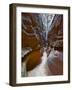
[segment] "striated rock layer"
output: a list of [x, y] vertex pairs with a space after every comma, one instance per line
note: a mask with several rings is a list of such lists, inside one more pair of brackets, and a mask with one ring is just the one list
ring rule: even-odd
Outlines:
[[[23, 65], [24, 63], [24, 68], [22, 64], [22, 77], [23, 76], [40, 76], [57, 75], [62, 75], [63, 73], [63, 15], [52, 14], [45, 14], [29, 13], [22, 13], [22, 50], [26, 49], [28, 49], [26, 50], [31, 49], [26, 55], [22, 55], [22, 63]], [[27, 74], [23, 74], [24, 73], [23, 70], [25, 70]], [[44, 50], [46, 46], [46, 50], [44, 52]], [[44, 56], [44, 53], [46, 53], [46, 56]], [[46, 19], [48, 20], [43, 20]], [[44, 62], [45, 60], [45, 64]], [[50, 16], [51, 15], [51, 18]], [[42, 58], [43, 57], [45, 58]]]

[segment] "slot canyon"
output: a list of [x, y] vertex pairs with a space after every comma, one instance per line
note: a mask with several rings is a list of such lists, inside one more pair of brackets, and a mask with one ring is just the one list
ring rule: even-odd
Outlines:
[[21, 20], [22, 32], [21, 35], [22, 33], [21, 41], [22, 43], [21, 50], [22, 48], [21, 57], [22, 58], [21, 65], [22, 63], [21, 68], [21, 76], [24, 77], [42, 76], [46, 76], [59, 75], [63, 75], [63, 15], [61, 14], [44, 13], [22, 13], [21, 16]]

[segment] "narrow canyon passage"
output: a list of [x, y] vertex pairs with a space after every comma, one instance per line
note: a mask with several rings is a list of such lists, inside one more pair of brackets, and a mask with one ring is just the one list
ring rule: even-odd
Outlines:
[[47, 61], [48, 57], [47, 59], [47, 54], [45, 50], [43, 53], [43, 56], [41, 58], [41, 63], [38, 65], [32, 70], [28, 72], [28, 76], [48, 76], [46, 75], [50, 74], [50, 72]]
[[[63, 70], [62, 71], [63, 63], [62, 59], [63, 57], [62, 52], [60, 52], [52, 50], [47, 58], [47, 54], [45, 50], [43, 53], [43, 56], [41, 58], [41, 63], [37, 65], [35, 66], [37, 67], [35, 67], [31, 70], [27, 72], [28, 73], [24, 75], [31, 77], [32, 76], [43, 76], [54, 75], [58, 75], [62, 74]], [[25, 71], [26, 65], [22, 68], [24, 68]], [[29, 68], [33, 67], [31, 65], [30, 64]], [[32, 62], [33, 64], [33, 59]], [[36, 52], [37, 52], [37, 51], [36, 50]], [[29, 59], [30, 61], [30, 58]], [[39, 57], [39, 59], [40, 59], [40, 58]], [[35, 59], [34, 58], [34, 60], [35, 60]]]
[[45, 13], [47, 14], [42, 13], [38, 14], [40, 13], [22, 13], [22, 56], [21, 54], [22, 58], [21, 73], [21, 75], [22, 77], [27, 76], [25, 77], [40, 76], [62, 75], [63, 73], [63, 16], [61, 15], [55, 14], [51, 14]]

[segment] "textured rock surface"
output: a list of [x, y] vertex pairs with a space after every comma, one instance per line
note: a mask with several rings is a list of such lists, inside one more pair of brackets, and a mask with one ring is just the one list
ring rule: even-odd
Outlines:
[[[44, 14], [28, 13], [22, 13], [22, 49], [31, 48], [31, 51], [25, 55], [24, 56], [22, 59], [22, 65], [24, 62], [24, 66], [26, 66], [26, 68], [25, 68], [27, 72], [26, 76], [36, 76], [57, 75], [62, 75], [63, 73], [63, 16], [61, 15], [53, 14]], [[44, 48], [45, 46], [48, 49], [46, 53], [47, 56], [44, 56], [44, 53], [42, 49]], [[23, 72], [24, 68], [23, 70], [22, 68], [22, 74]], [[50, 49], [49, 51], [49, 47], [51, 47]], [[22, 76], [24, 75], [23, 73]], [[51, 17], [49, 16], [51, 15]], [[45, 65], [44, 63], [45, 61]], [[45, 58], [42, 58], [43, 57]]]
[[[64, 51], [62, 49], [63, 49], [63, 16], [62, 15], [60, 15], [58, 17], [57, 16], [53, 18], [56, 19], [56, 22], [54, 20], [52, 24], [52, 28], [51, 31], [49, 31], [49, 33], [48, 33], [48, 44], [55, 47], [54, 47], [59, 49], [60, 48], [60, 50]], [[57, 18], [57, 19], [56, 18]]]

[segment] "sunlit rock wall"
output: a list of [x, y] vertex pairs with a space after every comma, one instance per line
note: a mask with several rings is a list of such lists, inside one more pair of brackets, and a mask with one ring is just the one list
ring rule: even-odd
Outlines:
[[[62, 15], [52, 14], [40, 14], [36, 13], [38, 14], [34, 13], [22, 13], [22, 50], [26, 50], [26, 49], [28, 50], [29, 48], [29, 53], [28, 53], [22, 57], [22, 62], [24, 62], [25, 60], [26, 64], [26, 71], [30, 71], [35, 68], [35, 67], [41, 63], [42, 51], [41, 51], [44, 46], [45, 48], [46, 44], [46, 42], [48, 46], [46, 47], [53, 46], [54, 48], [55, 49], [59, 51], [63, 51], [63, 17]], [[62, 71], [61, 67], [62, 69], [62, 67], [63, 65], [61, 61], [57, 58], [56, 60], [55, 58], [55, 62], [53, 58], [54, 63], [57, 65], [55, 68], [54, 64], [50, 63], [48, 64], [50, 65], [48, 65], [52, 73], [52, 75], [62, 74], [63, 71]], [[50, 58], [52, 58], [54, 53], [52, 54], [50, 54]], [[59, 68], [60, 66], [60, 69], [57, 68]], [[59, 70], [61, 69], [61, 71]], [[61, 62], [61, 65], [60, 63]]]
[[62, 51], [63, 51], [63, 15], [55, 15], [55, 16], [51, 25], [51, 31], [49, 31], [48, 36], [48, 41], [49, 45], [55, 47], [53, 48], [58, 49]]

